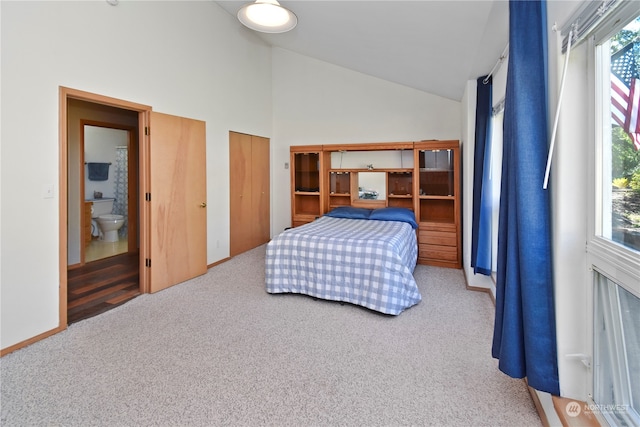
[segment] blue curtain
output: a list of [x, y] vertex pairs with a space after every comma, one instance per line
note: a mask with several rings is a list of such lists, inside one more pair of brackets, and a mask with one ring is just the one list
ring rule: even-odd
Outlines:
[[496, 300], [496, 313], [492, 355], [499, 360], [499, 369], [510, 376], [517, 378], [527, 378], [529, 386], [559, 396], [552, 260], [551, 254], [550, 213], [549, 193], [542, 189], [548, 148], [546, 3], [542, 1], [524, 1], [510, 0], [509, 57], [505, 105], [502, 176], [498, 238], [498, 262]]
[[492, 108], [492, 77], [483, 76], [477, 79], [477, 98], [475, 131], [474, 166], [472, 228], [471, 265], [474, 269], [474, 273], [479, 273], [485, 275], [491, 275], [492, 263], [492, 200], [490, 174], [491, 150], [491, 140], [492, 128], [491, 124]]

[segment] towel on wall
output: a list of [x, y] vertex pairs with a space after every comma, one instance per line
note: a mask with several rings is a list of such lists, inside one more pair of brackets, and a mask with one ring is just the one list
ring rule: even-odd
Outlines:
[[88, 169], [88, 179], [92, 181], [104, 181], [108, 180], [109, 167], [110, 163], [100, 163], [90, 162], [87, 163]]

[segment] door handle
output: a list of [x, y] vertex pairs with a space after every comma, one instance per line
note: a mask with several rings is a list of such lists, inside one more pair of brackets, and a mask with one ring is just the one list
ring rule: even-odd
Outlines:
[[200, 204], [200, 207], [205, 208], [207, 206], [206, 202], [204, 202]]

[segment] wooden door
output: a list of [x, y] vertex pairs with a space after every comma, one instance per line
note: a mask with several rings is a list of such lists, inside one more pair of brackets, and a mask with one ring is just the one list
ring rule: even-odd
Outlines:
[[251, 175], [251, 135], [229, 132], [230, 167], [230, 256], [234, 256], [246, 251], [251, 248], [253, 238], [252, 199], [251, 188], [252, 184]]
[[252, 184], [252, 209], [255, 213], [252, 248], [267, 243], [270, 239], [270, 154], [269, 139], [262, 137], [252, 136], [252, 154], [251, 158]]
[[229, 138], [230, 168], [230, 255], [234, 256], [256, 247], [269, 241], [270, 235], [270, 182], [269, 139], [230, 131]]
[[206, 248], [207, 235], [206, 222], [206, 129], [205, 122], [154, 112], [150, 113], [150, 202], [150, 292], [156, 292], [205, 273], [207, 269]]

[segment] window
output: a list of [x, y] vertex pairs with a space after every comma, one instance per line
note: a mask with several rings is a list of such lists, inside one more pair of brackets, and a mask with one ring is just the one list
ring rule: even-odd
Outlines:
[[594, 365], [597, 367], [594, 372], [594, 400], [599, 411], [611, 425], [640, 426], [640, 380], [640, 356], [640, 315], [640, 299], [603, 275], [596, 271], [594, 275], [596, 292], [595, 323], [595, 342]]
[[[602, 203], [597, 224], [596, 235], [612, 241], [634, 251], [640, 251], [640, 120], [640, 76], [638, 72], [640, 65], [640, 19], [636, 18], [623, 29], [600, 46], [604, 76], [607, 67], [610, 71], [610, 118], [604, 117], [603, 126], [601, 166], [602, 170], [600, 186]], [[605, 55], [608, 50], [611, 55]]]
[[592, 397], [595, 410], [605, 417], [608, 423], [615, 426], [640, 426], [640, 360], [638, 356], [640, 352], [640, 126], [635, 125], [639, 118], [640, 98], [640, 19], [636, 9], [632, 14], [618, 15], [621, 25], [615, 31], [599, 36], [596, 28], [592, 41], [595, 55], [595, 128], [592, 189], [593, 193], [587, 240], [588, 259], [593, 273], [593, 360]]
[[490, 143], [491, 145], [491, 166], [490, 177], [491, 181], [492, 209], [492, 273], [495, 281], [495, 275], [497, 271], [498, 232], [499, 218], [499, 209], [501, 185], [501, 172], [503, 144], [504, 99], [494, 109], [492, 117], [492, 135]]

